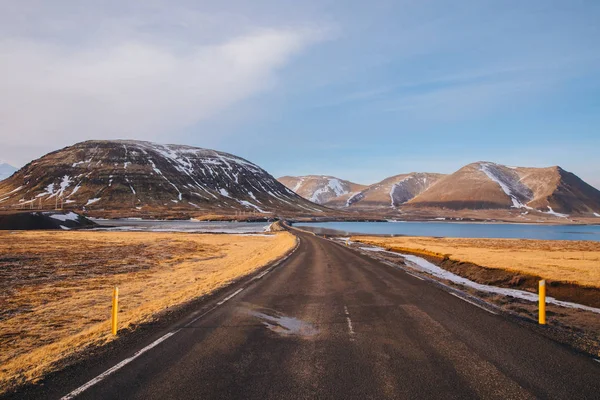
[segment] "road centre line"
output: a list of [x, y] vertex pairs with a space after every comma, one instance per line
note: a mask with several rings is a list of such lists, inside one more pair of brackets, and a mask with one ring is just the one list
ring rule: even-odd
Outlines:
[[[351, 319], [350, 320], [350, 315], [346, 305], [344, 305], [344, 310], [346, 317], [348, 328], [350, 335], [354, 335], [355, 332], [354, 332]], [[353, 340], [352, 338], [351, 340]]]

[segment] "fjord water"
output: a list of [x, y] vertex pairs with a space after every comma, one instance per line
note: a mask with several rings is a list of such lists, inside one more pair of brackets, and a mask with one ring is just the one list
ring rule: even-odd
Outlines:
[[94, 222], [101, 226], [97, 229], [107, 230], [128, 231], [172, 232], [205, 233], [258, 233], [263, 232], [270, 223], [266, 222], [205, 222], [186, 220], [152, 220], [130, 219], [96, 220], [95, 218]]
[[600, 225], [541, 225], [525, 224], [471, 223], [439, 222], [410, 222], [317, 222], [297, 223], [293, 226], [304, 227], [310, 227], [318, 233], [334, 230], [344, 235], [355, 234], [395, 235], [442, 237], [467, 238], [506, 238], [552, 240], [573, 240], [600, 241]]

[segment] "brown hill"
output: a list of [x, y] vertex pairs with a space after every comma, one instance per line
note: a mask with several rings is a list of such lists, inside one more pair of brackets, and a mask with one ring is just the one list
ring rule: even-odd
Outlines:
[[407, 174], [401, 174], [387, 178], [382, 181], [367, 187], [359, 192], [351, 193], [337, 197], [325, 203], [325, 206], [339, 208], [387, 208], [400, 206], [419, 194], [425, 191], [437, 182], [444, 175], [433, 173], [411, 173]]
[[278, 177], [278, 181], [304, 198], [318, 204], [324, 204], [337, 197], [358, 192], [366, 188], [368, 186], [358, 184], [330, 176], [313, 175], [295, 177], [291, 176]]
[[284, 212], [312, 214], [322, 212], [323, 208], [304, 199], [288, 189], [265, 171], [253, 163], [227, 153], [181, 145], [164, 145], [139, 141], [86, 141], [48, 154], [30, 163], [9, 178], [0, 182], [0, 208], [53, 208], [60, 204], [69, 209], [100, 209], [173, 210], [208, 211], [212, 212], [251, 211], [261, 213], [275, 213]]
[[552, 214], [589, 214], [600, 213], [600, 191], [587, 184], [575, 175], [559, 167], [537, 168], [512, 167], [486, 162], [477, 162], [463, 167], [456, 172], [441, 179], [437, 184], [408, 202], [409, 206], [442, 207], [452, 209], [508, 209], [512, 208], [535, 209]]

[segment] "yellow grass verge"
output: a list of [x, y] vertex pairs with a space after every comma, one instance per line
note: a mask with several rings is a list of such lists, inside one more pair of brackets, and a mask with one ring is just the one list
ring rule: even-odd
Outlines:
[[112, 287], [119, 286], [120, 295], [119, 329], [126, 329], [155, 317], [160, 311], [214, 291], [235, 279], [248, 274], [284, 255], [296, 245], [294, 236], [284, 231], [268, 236], [127, 232], [30, 232], [0, 232], [0, 393], [18, 384], [39, 379], [44, 374], [64, 364], [65, 360], [89, 346], [102, 344], [115, 339], [110, 334], [110, 316]]
[[588, 241], [552, 241], [508, 239], [473, 239], [451, 238], [409, 237], [381, 237], [355, 236], [351, 240], [379, 246], [401, 252], [408, 251], [419, 254], [441, 257], [446, 256], [453, 260], [468, 262], [489, 268], [529, 274], [552, 280], [573, 283], [581, 285], [600, 288], [600, 243]]

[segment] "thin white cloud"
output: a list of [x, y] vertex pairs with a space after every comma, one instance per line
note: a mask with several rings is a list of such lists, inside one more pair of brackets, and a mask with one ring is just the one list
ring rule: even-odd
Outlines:
[[270, 29], [257, 31], [212, 45], [194, 46], [178, 52], [147, 42], [126, 41], [113, 45], [79, 49], [36, 41], [19, 39], [0, 41], [0, 52], [4, 56], [0, 67], [0, 129], [14, 145], [30, 143], [63, 143], [96, 137], [107, 138], [122, 137], [157, 138], [204, 119], [268, 88], [276, 81], [276, 72], [295, 55], [320, 38], [312, 31]]

